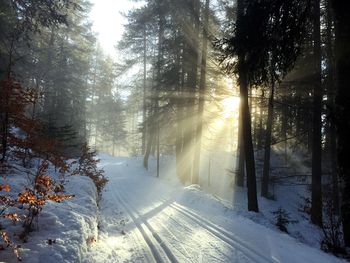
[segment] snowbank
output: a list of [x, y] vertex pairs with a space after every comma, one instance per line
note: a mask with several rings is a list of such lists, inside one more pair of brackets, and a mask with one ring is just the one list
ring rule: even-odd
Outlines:
[[[38, 219], [39, 230], [30, 233], [27, 242], [23, 243], [16, 238], [13, 233], [17, 234], [21, 232], [22, 228], [20, 222], [12, 226], [6, 226], [6, 230], [10, 233], [10, 238], [19, 245], [21, 246], [20, 252], [23, 262], [39, 263], [44, 262], [80, 262], [88, 248], [97, 238], [98, 215], [97, 196], [96, 188], [90, 178], [81, 176], [67, 177], [65, 184], [65, 193], [70, 194], [75, 194], [74, 198], [57, 203], [50, 201], [45, 205]], [[28, 181], [28, 178], [23, 175], [8, 176], [0, 179], [0, 183], [5, 181], [10, 184], [14, 192], [19, 192]], [[17, 262], [17, 260], [10, 250], [0, 251], [0, 262]]]

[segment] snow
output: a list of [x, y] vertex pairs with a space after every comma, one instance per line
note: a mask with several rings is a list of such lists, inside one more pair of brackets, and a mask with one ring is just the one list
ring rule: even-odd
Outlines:
[[[245, 197], [246, 193], [244, 188], [236, 188], [232, 191], [231, 179], [224, 171], [221, 176], [226, 176], [226, 188], [231, 190], [231, 200], [223, 198], [227, 193], [219, 197], [207, 193], [199, 185], [191, 185], [184, 187], [177, 180], [174, 171], [174, 160], [170, 157], [162, 156], [160, 179], [155, 177], [154, 158], [150, 163], [150, 171], [146, 171], [142, 166], [142, 157], [113, 157], [102, 153], [100, 166], [104, 169], [109, 181], [102, 193], [98, 207], [97, 202], [98, 198], [95, 187], [89, 178], [79, 176], [67, 177], [64, 191], [68, 194], [76, 194], [74, 198], [57, 203], [49, 202], [45, 207], [39, 219], [40, 230], [31, 233], [27, 243], [22, 244], [20, 252], [24, 262], [81, 262], [85, 263], [122, 262], [279, 262], [287, 263], [300, 262], [343, 262], [343, 261], [318, 249], [319, 230], [314, 227], [300, 214], [294, 200], [288, 204], [288, 200], [296, 190], [284, 190], [276, 188], [277, 201], [260, 199], [260, 213], [245, 212]], [[282, 205], [290, 212], [292, 219], [296, 219], [300, 222], [288, 227], [291, 235], [279, 231], [274, 225], [272, 212]], [[6, 183], [11, 182], [12, 188], [19, 190], [26, 184], [28, 179], [24, 174], [20, 176], [6, 177]], [[7, 250], [0, 252], [0, 262], [17, 262], [12, 253]], [[9, 226], [12, 233], [20, 230], [20, 225]], [[213, 176], [220, 171], [218, 167], [213, 166]], [[201, 182], [208, 176], [202, 174]], [[49, 240], [56, 241], [49, 245]]]
[[[96, 239], [98, 232], [97, 228], [98, 220], [97, 194], [95, 186], [90, 178], [81, 176], [73, 176], [66, 179], [65, 186], [65, 192], [68, 194], [75, 194], [74, 198], [57, 203], [50, 201], [45, 205], [38, 219], [39, 225], [38, 231], [31, 232], [26, 243], [19, 242], [13, 234], [21, 233], [22, 229], [20, 222], [14, 225], [4, 225], [6, 230], [10, 233], [10, 238], [17, 244], [21, 246], [20, 253], [23, 262], [39, 263], [44, 262], [80, 262], [88, 248], [90, 240]], [[0, 177], [0, 184], [4, 182], [11, 184], [12, 192], [18, 192], [23, 190], [24, 185], [27, 185], [29, 178], [24, 174], [18, 174], [14, 175], [8, 175], [6, 178]], [[18, 262], [9, 248], [0, 252], [0, 262]]]
[[[263, 214], [244, 213], [210, 195], [204, 193], [199, 186], [182, 187], [170, 174], [163, 173], [164, 177], [156, 178], [142, 168], [140, 158], [118, 158], [105, 155], [101, 155], [102, 161], [101, 165], [104, 169], [110, 181], [103, 193], [100, 205], [101, 211], [101, 225], [99, 241], [90, 250], [86, 262], [255, 262], [340, 262], [342, 261], [317, 249], [303, 244], [294, 238], [275, 229], [257, 223], [256, 221], [268, 221]], [[163, 172], [172, 170], [164, 168]]]

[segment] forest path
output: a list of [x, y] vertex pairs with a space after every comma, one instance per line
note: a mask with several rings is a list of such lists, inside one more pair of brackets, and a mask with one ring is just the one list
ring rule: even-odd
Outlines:
[[281, 245], [280, 234], [272, 230], [256, 224], [249, 220], [240, 216], [233, 218], [232, 211], [193, 186], [185, 188], [178, 184], [155, 178], [142, 168], [140, 160], [135, 158], [103, 158], [101, 165], [110, 181], [104, 190], [100, 204], [101, 213], [100, 218], [100, 235], [99, 240], [86, 262], [263, 262], [320, 262], [318, 257], [302, 253], [298, 260], [285, 256], [287, 252], [292, 253], [290, 247]]

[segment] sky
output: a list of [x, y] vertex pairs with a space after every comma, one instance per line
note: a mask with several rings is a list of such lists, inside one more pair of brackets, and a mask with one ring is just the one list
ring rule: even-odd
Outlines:
[[114, 47], [118, 41], [121, 37], [123, 32], [123, 25], [126, 24], [126, 20], [121, 13], [126, 13], [134, 7], [142, 5], [139, 3], [135, 3], [130, 0], [91, 0], [93, 6], [90, 14], [90, 18], [93, 23], [93, 29], [98, 35], [99, 42], [106, 53], [115, 57], [116, 51]]

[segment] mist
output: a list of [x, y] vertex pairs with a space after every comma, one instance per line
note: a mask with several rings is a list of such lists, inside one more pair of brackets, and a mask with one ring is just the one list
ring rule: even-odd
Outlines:
[[[168, 225], [168, 209], [180, 210], [194, 221], [203, 216], [205, 221], [191, 225], [200, 233], [204, 229], [221, 242], [218, 246], [224, 251], [226, 241], [235, 230], [225, 221], [229, 216], [251, 220], [256, 224], [286, 233], [299, 242], [337, 256], [348, 257], [350, 240], [349, 199], [350, 178], [347, 151], [349, 123], [349, 61], [349, 22], [342, 10], [349, 10], [332, 0], [250, 1], [206, 0], [148, 1], [69, 0], [57, 1], [3, 0], [0, 4], [0, 87], [0, 219], [24, 220], [24, 237], [28, 237], [47, 200], [60, 203], [76, 196], [63, 194], [66, 177], [77, 174], [89, 177], [96, 190], [96, 204], [113, 203], [115, 211], [129, 215], [133, 230], [113, 220], [116, 215], [101, 206], [101, 222], [96, 223], [92, 243], [102, 237], [95, 254], [97, 262], [102, 262], [103, 244], [108, 244], [111, 254], [117, 249], [120, 235], [96, 228], [98, 224], [122, 225], [121, 234], [138, 230], [152, 253], [141, 252], [141, 261], [184, 261], [180, 243], [176, 240], [174, 249], [163, 229], [154, 225]], [[234, 253], [228, 248], [227, 258], [209, 253], [206, 261], [230, 261]], [[25, 181], [8, 180], [12, 175], [20, 177], [28, 174], [28, 184], [22, 192], [15, 193]], [[20, 248], [9, 241], [3, 234], [3, 243], [17, 255]], [[28, 205], [27, 214], [17, 211], [17, 202]], [[134, 262], [137, 256], [126, 254], [120, 260]], [[187, 258], [199, 261], [198, 251], [192, 251]], [[223, 231], [214, 221], [214, 210], [218, 212], [218, 222], [222, 222]], [[176, 233], [174, 225], [169, 223], [170, 234], [181, 239]], [[37, 184], [44, 181], [47, 190], [42, 192]], [[109, 243], [107, 236], [113, 235], [118, 241]], [[180, 216], [176, 221], [181, 227], [185, 227]], [[62, 183], [62, 189], [53, 185], [55, 181]], [[287, 253], [281, 252], [282, 263]], [[258, 250], [264, 247], [253, 242]], [[267, 261], [273, 258], [271, 251]]]

